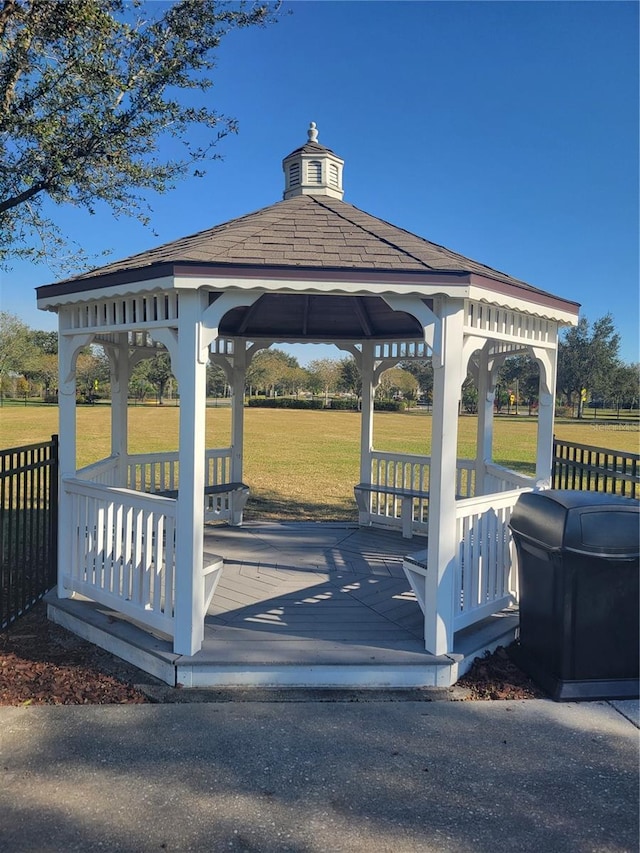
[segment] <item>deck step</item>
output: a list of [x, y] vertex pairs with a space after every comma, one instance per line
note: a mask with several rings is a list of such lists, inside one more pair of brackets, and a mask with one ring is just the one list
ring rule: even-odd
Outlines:
[[[170, 639], [151, 632], [103, 606], [84, 599], [58, 599], [54, 590], [45, 597], [49, 619], [171, 686], [180, 684], [184, 687], [259, 687], [373, 689], [444, 687], [452, 686], [471, 665], [475, 658], [513, 640], [517, 626], [517, 613], [500, 614], [456, 636], [456, 654], [436, 657], [425, 652], [419, 654], [391, 648], [384, 651], [358, 645], [350, 646], [335, 642], [301, 641], [295, 645], [297, 660], [293, 659], [291, 643], [280, 643], [261, 634], [258, 639], [248, 636], [240, 643], [232, 632], [191, 658], [174, 654]], [[216, 660], [211, 658], [211, 648], [215, 648]]]

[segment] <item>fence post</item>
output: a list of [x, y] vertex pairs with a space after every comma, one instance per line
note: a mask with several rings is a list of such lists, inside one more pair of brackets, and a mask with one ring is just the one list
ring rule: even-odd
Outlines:
[[52, 434], [51, 439], [49, 483], [48, 505], [49, 515], [49, 543], [48, 566], [48, 582], [51, 586], [55, 586], [57, 582], [58, 550], [58, 506], [59, 472], [59, 440], [57, 434]]

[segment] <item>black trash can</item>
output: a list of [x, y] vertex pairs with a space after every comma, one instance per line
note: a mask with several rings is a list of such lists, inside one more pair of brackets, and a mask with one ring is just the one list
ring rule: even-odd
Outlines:
[[520, 594], [520, 635], [516, 653], [519, 665], [555, 700], [577, 700], [639, 697], [639, 649], [640, 501], [594, 492], [550, 490], [521, 494], [513, 511], [510, 524], [517, 550]]

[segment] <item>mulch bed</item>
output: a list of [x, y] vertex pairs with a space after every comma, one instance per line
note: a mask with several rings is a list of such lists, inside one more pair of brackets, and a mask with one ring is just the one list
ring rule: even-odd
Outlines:
[[138, 704], [150, 701], [142, 692], [133, 687], [133, 683], [143, 681], [146, 676], [136, 668], [51, 622], [46, 617], [46, 606], [41, 602], [11, 625], [8, 630], [0, 634], [0, 705], [23, 705]]
[[467, 688], [470, 692], [470, 699], [508, 700], [519, 699], [544, 698], [546, 694], [538, 688], [532, 680], [515, 664], [510, 655], [510, 648], [499, 647], [492, 653], [476, 659], [467, 673], [457, 682], [457, 686]]
[[[144, 685], [161, 685], [153, 677], [51, 622], [46, 617], [46, 606], [41, 602], [0, 634], [0, 705], [23, 706], [29, 705], [140, 704], [158, 700], [149, 698], [144, 691]], [[475, 661], [468, 673], [456, 685], [465, 689], [469, 700], [499, 700], [539, 698], [545, 696], [511, 659], [508, 649], [500, 647], [493, 653]]]

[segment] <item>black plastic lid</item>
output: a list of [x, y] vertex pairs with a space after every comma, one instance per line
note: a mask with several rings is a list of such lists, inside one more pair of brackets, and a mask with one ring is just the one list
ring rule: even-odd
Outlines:
[[521, 535], [547, 549], [564, 549], [586, 554], [596, 554], [613, 557], [637, 557], [640, 553], [640, 501], [604, 493], [566, 490], [548, 490], [537, 492], [526, 492], [520, 496], [512, 514], [510, 526], [514, 533]]

